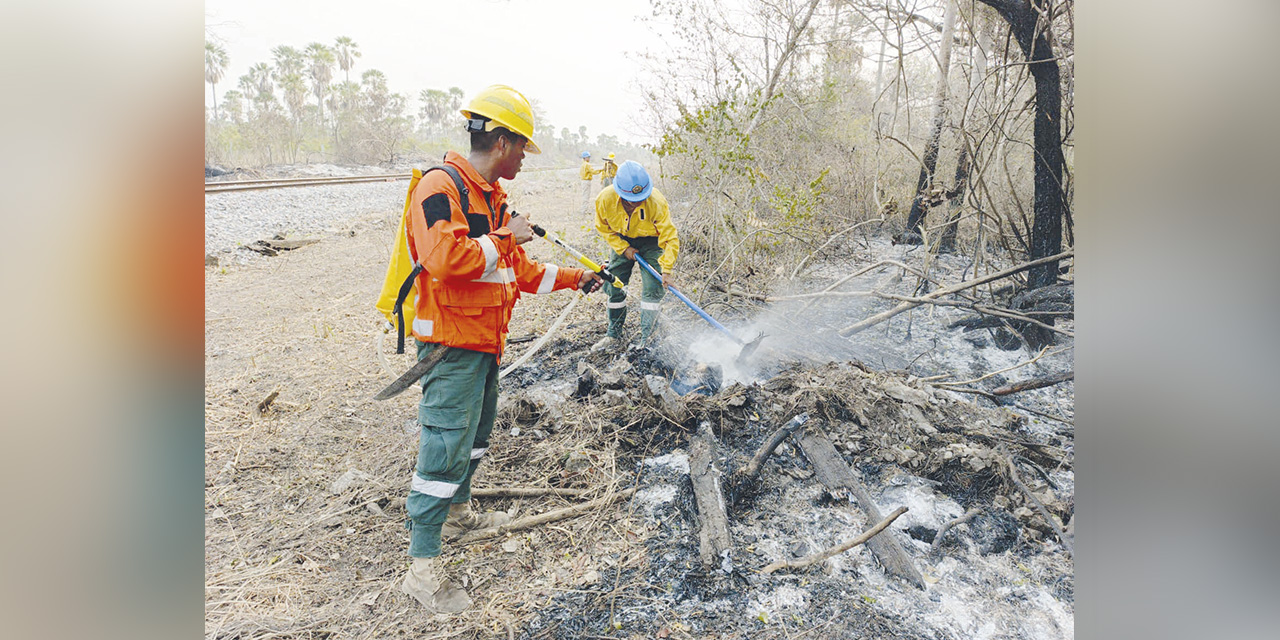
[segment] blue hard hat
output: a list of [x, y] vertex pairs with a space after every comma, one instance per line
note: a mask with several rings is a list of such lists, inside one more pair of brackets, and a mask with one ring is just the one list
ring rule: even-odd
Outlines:
[[589, 158], [591, 154], [586, 151], [581, 152], [581, 157], [585, 159], [585, 158]]
[[621, 198], [630, 202], [641, 202], [650, 196], [653, 186], [649, 175], [642, 165], [634, 161], [629, 160], [619, 166], [612, 186]]

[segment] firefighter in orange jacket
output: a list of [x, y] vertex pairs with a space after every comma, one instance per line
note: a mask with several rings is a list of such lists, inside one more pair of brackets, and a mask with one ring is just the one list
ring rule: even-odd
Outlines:
[[420, 446], [406, 506], [409, 518], [411, 567], [401, 588], [433, 612], [458, 612], [471, 604], [466, 592], [445, 578], [440, 556], [440, 541], [474, 529], [499, 525], [510, 520], [506, 513], [477, 513], [470, 508], [470, 480], [487, 448], [496, 413], [498, 369], [514, 305], [522, 294], [574, 289], [588, 293], [603, 284], [596, 274], [583, 270], [533, 262], [519, 245], [533, 238], [530, 222], [512, 211], [498, 179], [513, 179], [520, 170], [525, 153], [540, 153], [532, 139], [533, 117], [528, 100], [514, 88], [496, 84], [480, 92], [462, 111], [471, 135], [471, 151], [468, 157], [449, 151], [444, 161], [461, 175], [466, 190], [467, 208], [451, 176], [445, 171], [431, 171], [423, 177], [411, 195], [406, 232], [412, 259], [425, 268], [417, 279], [418, 295], [411, 331], [417, 340], [419, 360], [438, 348], [450, 351], [423, 379], [423, 395], [419, 405]]

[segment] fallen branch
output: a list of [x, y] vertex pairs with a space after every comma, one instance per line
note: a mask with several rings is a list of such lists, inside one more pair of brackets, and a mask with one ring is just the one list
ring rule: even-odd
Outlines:
[[1065, 336], [1074, 338], [1074, 333], [1070, 331], [1049, 325], [1027, 315], [1009, 309], [978, 304], [966, 301], [950, 301], [935, 299], [928, 297], [913, 297], [876, 291], [866, 292], [881, 298], [920, 304], [929, 304], [939, 306], [948, 306], [969, 309], [977, 313], [1029, 323], [1060, 334]]
[[951, 286], [939, 289], [924, 296], [917, 301], [905, 302], [892, 309], [880, 313], [844, 328], [837, 332], [843, 337], [848, 337], [862, 330], [880, 323], [917, 306], [929, 300], [956, 293], [994, 281], [1005, 278], [1041, 265], [1069, 258], [1074, 256], [1074, 248], [1052, 256], [1042, 258]]
[[774, 432], [768, 441], [761, 446], [752, 459], [743, 473], [743, 480], [748, 481], [756, 477], [764, 463], [780, 443], [805, 424], [809, 418], [808, 413], [802, 413], [796, 416], [785, 425]]
[[881, 532], [900, 516], [908, 511], [907, 507], [901, 506], [866, 532], [854, 539], [823, 551], [794, 561], [786, 560], [773, 562], [762, 569], [760, 573], [769, 574], [780, 569], [795, 569], [807, 567], [844, 552], [854, 547], [865, 543]]
[[998, 396], [1004, 396], [1023, 391], [1036, 389], [1051, 386], [1074, 379], [1074, 370], [1044, 377], [1031, 379], [1008, 385], [1003, 386], [992, 390], [992, 394]]
[[[978, 382], [993, 376], [1001, 374], [1033, 363], [1047, 356], [1052, 356], [1072, 348], [1073, 347], [1067, 347], [1047, 353], [1049, 347], [1045, 347], [1034, 357], [1030, 359], [1003, 369], [992, 372], [979, 377], [961, 381], [949, 382], [938, 382], [934, 386], [962, 386]], [[996, 395], [1002, 395], [994, 392], [992, 393]]]
[[940, 547], [943, 537], [951, 528], [969, 521], [983, 511], [977, 507], [969, 510], [963, 515], [948, 522], [943, 525], [935, 536], [930, 549], [930, 554], [935, 554]]
[[819, 253], [829, 245], [841, 236], [866, 224], [877, 223], [883, 223], [886, 219], [882, 216], [878, 218], [866, 220], [852, 225], [841, 231], [832, 235], [827, 241], [815, 250], [811, 252], [795, 266], [788, 279], [794, 279], [799, 272], [809, 261], [815, 255]]
[[493, 498], [520, 497], [535, 497], [549, 495], [575, 497], [587, 494], [590, 490], [582, 489], [548, 488], [536, 487], [509, 487], [505, 488], [472, 488], [471, 493], [472, 497]]
[[[798, 438], [802, 451], [813, 467], [818, 478], [828, 489], [833, 491], [846, 490], [852, 495], [870, 522], [880, 521], [882, 516], [873, 499], [849, 466], [839, 455], [826, 435], [809, 430], [802, 433]], [[923, 578], [903, 549], [891, 535], [872, 538], [868, 546], [886, 572], [899, 577], [921, 589], [925, 587]]]
[[630, 488], [621, 492], [609, 495], [589, 502], [546, 512], [542, 514], [521, 518], [501, 526], [473, 531], [463, 536], [457, 540], [456, 544], [471, 544], [486, 539], [502, 535], [512, 531], [527, 529], [543, 524], [571, 518], [611, 504], [622, 499], [631, 497], [635, 492], [636, 488]]
[[1074, 557], [1072, 545], [1059, 525], [1034, 493], [1021, 481], [1014, 463], [1007, 455], [1004, 461], [1010, 472], [1010, 476], [1014, 483], [1033, 503], [1040, 515], [1051, 527], [1070, 556]]
[[571, 301], [563, 310], [550, 327], [537, 342], [536, 342], [516, 361], [504, 369], [499, 374], [499, 379], [506, 377], [509, 373], [523, 365], [527, 361], [555, 334], [571, 311], [575, 308], [578, 303], [586, 295], [579, 295], [574, 297]]

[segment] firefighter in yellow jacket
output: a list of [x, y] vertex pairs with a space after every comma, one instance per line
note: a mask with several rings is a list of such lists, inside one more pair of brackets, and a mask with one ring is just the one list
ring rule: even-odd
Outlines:
[[[620, 166], [612, 186], [601, 190], [595, 199], [595, 222], [597, 230], [612, 249], [613, 255], [608, 267], [624, 284], [628, 283], [637, 252], [662, 274], [661, 282], [641, 268], [642, 288], [640, 307], [640, 344], [647, 343], [655, 327], [666, 286], [675, 284], [672, 275], [679, 249], [679, 241], [666, 198], [653, 184], [647, 171], [637, 162], [627, 161]], [[627, 296], [625, 291], [606, 283], [608, 324], [606, 337], [592, 348], [599, 350], [610, 347], [620, 338], [627, 314]]]
[[[533, 141], [533, 114], [527, 98], [505, 84], [485, 88], [462, 111], [472, 143], [469, 157], [450, 151], [445, 157], [445, 170], [426, 173], [413, 189], [406, 212], [406, 242], [413, 261], [424, 268], [416, 277], [417, 295], [412, 326], [420, 360], [437, 349], [449, 349], [443, 359], [424, 376], [418, 413], [421, 430], [417, 461], [406, 504], [412, 563], [401, 588], [433, 613], [461, 611], [471, 604], [466, 592], [445, 578], [441, 558], [441, 538], [461, 535], [466, 531], [505, 523], [510, 518], [504, 513], [481, 514], [470, 509], [470, 480], [487, 449], [496, 414], [498, 369], [514, 305], [522, 295], [572, 288], [589, 293], [601, 284], [599, 276], [588, 271], [533, 262], [520, 245], [533, 238], [530, 221], [510, 210], [500, 179], [512, 180], [520, 170], [525, 153], [540, 153]], [[462, 193], [452, 176], [461, 177]]]
[[593, 184], [594, 176], [602, 171], [594, 169], [591, 164], [591, 155], [587, 150], [581, 153], [582, 162], [580, 169], [580, 178], [583, 182], [583, 188], [581, 202], [581, 208], [584, 213], [590, 214], [590, 204], [595, 193], [593, 189]]
[[602, 186], [611, 186], [619, 168], [615, 162], [615, 153], [610, 153], [605, 157], [603, 166], [600, 171], [602, 178]]

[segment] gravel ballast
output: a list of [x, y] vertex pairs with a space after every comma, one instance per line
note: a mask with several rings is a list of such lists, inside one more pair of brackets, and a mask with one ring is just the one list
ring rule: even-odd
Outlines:
[[402, 210], [408, 180], [387, 182], [347, 184], [271, 189], [231, 193], [206, 193], [206, 220], [205, 253], [213, 255], [237, 254], [241, 257], [256, 254], [246, 251], [236, 251], [238, 247], [281, 234], [288, 238], [318, 237], [326, 232], [369, 215], [382, 212], [390, 214]]

